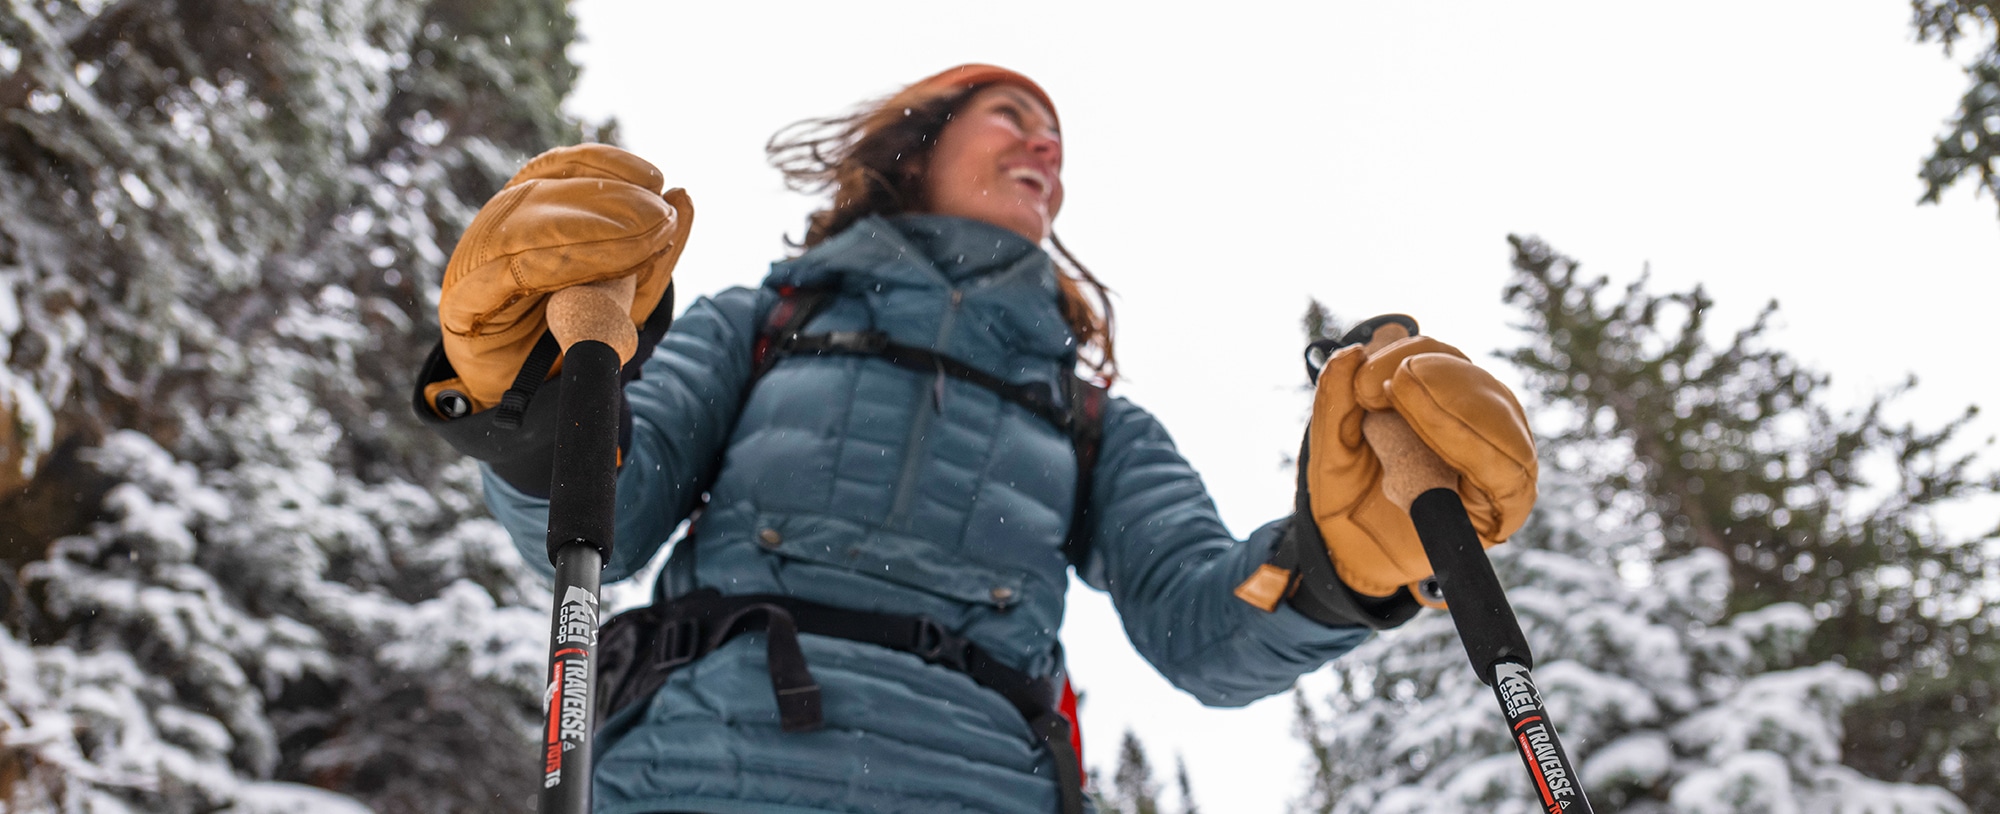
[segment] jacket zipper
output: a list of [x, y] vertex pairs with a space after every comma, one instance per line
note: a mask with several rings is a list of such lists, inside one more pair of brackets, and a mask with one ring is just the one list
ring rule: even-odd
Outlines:
[[[907, 530], [908, 516], [924, 454], [928, 448], [925, 442], [935, 417], [942, 410], [942, 400], [937, 396], [934, 388], [943, 387], [943, 374], [940, 370], [939, 379], [919, 387], [912, 405], [913, 417], [911, 429], [906, 441], [896, 495], [885, 523], [887, 527]], [[933, 349], [942, 354], [955, 323], [955, 319], [963, 300], [963, 292], [954, 287], [950, 292], [948, 305], [933, 343]]]

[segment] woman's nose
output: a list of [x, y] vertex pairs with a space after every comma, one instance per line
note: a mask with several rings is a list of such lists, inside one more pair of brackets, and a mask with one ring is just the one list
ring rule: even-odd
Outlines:
[[1053, 165], [1059, 168], [1061, 164], [1062, 150], [1060, 140], [1052, 135], [1043, 133], [1030, 136], [1027, 145], [1029, 152], [1038, 157], [1049, 159]]

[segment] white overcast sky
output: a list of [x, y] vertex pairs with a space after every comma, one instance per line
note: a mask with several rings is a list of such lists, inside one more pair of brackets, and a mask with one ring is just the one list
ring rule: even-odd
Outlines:
[[[1935, 47], [1911, 41], [1907, 2], [1809, 2], [1210, 3], [680, 2], [578, 0], [583, 74], [570, 106], [578, 116], [618, 119], [622, 141], [690, 192], [700, 214], [677, 277], [683, 298], [761, 279], [814, 202], [784, 190], [761, 150], [771, 132], [799, 118], [836, 113], [954, 63], [992, 61], [1034, 76], [1055, 99], [1065, 128], [1067, 201], [1056, 231], [1118, 294], [1124, 394], [1159, 415], [1207, 481], [1225, 519], [1239, 536], [1288, 511], [1293, 489], [1280, 458], [1297, 445], [1304, 413], [1298, 319], [1311, 296], [1349, 320], [1391, 310], [1416, 314], [1426, 331], [1479, 356], [1518, 342], [1499, 294], [1508, 274], [1507, 233], [1535, 234], [1621, 284], [1650, 266], [1656, 291], [1705, 284], [1718, 302], [1714, 325], [1734, 329], [1771, 297], [1784, 309], [1775, 343], [1833, 375], [1835, 397], [1850, 403], [1913, 372], [1922, 381], [1905, 414], [1935, 420], [1972, 403], [2000, 408], [1992, 313], [2000, 303], [2000, 223], [1992, 200], [1958, 189], [1941, 206], [1917, 207], [1916, 169], [1966, 85], [1962, 72]], [[1064, 631], [1084, 708], [1089, 762], [1108, 769], [1121, 730], [1136, 729], [1169, 780], [1174, 754], [1184, 754], [1205, 811], [1275, 814], [1305, 786], [1284, 695], [1241, 710], [1205, 710], [1133, 656], [1103, 595], [1078, 586]]]

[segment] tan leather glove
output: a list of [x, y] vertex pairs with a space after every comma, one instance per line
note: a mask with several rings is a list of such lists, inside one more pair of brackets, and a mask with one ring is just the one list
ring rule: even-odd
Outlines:
[[1340, 579], [1359, 594], [1384, 598], [1433, 574], [1408, 513], [1384, 495], [1382, 464], [1364, 438], [1360, 426], [1367, 411], [1393, 411], [1401, 415], [1432, 450], [1459, 475], [1459, 489], [1476, 533], [1487, 548], [1503, 542], [1523, 525], [1535, 499], [1538, 470], [1534, 441], [1521, 406], [1507, 388], [1452, 347], [1428, 336], [1407, 337], [1370, 351], [1359, 345], [1341, 349], [1320, 373], [1309, 431], [1306, 483], [1311, 511]]
[[449, 389], [464, 395], [473, 413], [494, 406], [511, 386], [529, 354], [546, 330], [546, 295], [569, 286], [628, 276], [637, 278], [630, 315], [635, 326], [644, 324], [663, 297], [692, 223], [692, 204], [682, 189], [663, 190], [663, 176], [653, 165], [626, 151], [599, 143], [552, 149], [533, 159], [481, 209], [458, 243], [447, 265], [439, 306], [444, 350], [458, 377], [426, 385], [425, 401], [438, 411], [438, 395]]

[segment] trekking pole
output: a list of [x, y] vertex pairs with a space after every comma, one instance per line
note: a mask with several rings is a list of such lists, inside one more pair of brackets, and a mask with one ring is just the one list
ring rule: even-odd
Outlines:
[[[1573, 765], [1563, 748], [1530, 672], [1534, 662], [1527, 641], [1457, 492], [1458, 475], [1431, 450], [1399, 414], [1372, 411], [1363, 418], [1363, 434], [1384, 464], [1383, 492], [1408, 509], [1462, 643], [1480, 680], [1493, 688], [1515, 744], [1525, 764], [1545, 814], [1594, 814]], [[1401, 330], [1377, 330], [1369, 349], [1401, 337]]]
[[636, 333], [628, 316], [636, 277], [561, 289], [549, 297], [549, 327], [564, 350], [549, 509], [548, 548], [555, 574], [544, 741], [541, 745], [544, 775], [538, 810], [543, 814], [588, 814], [591, 806], [591, 741], [600, 592], [600, 570], [612, 547], [618, 453], [620, 367], [636, 346]]

